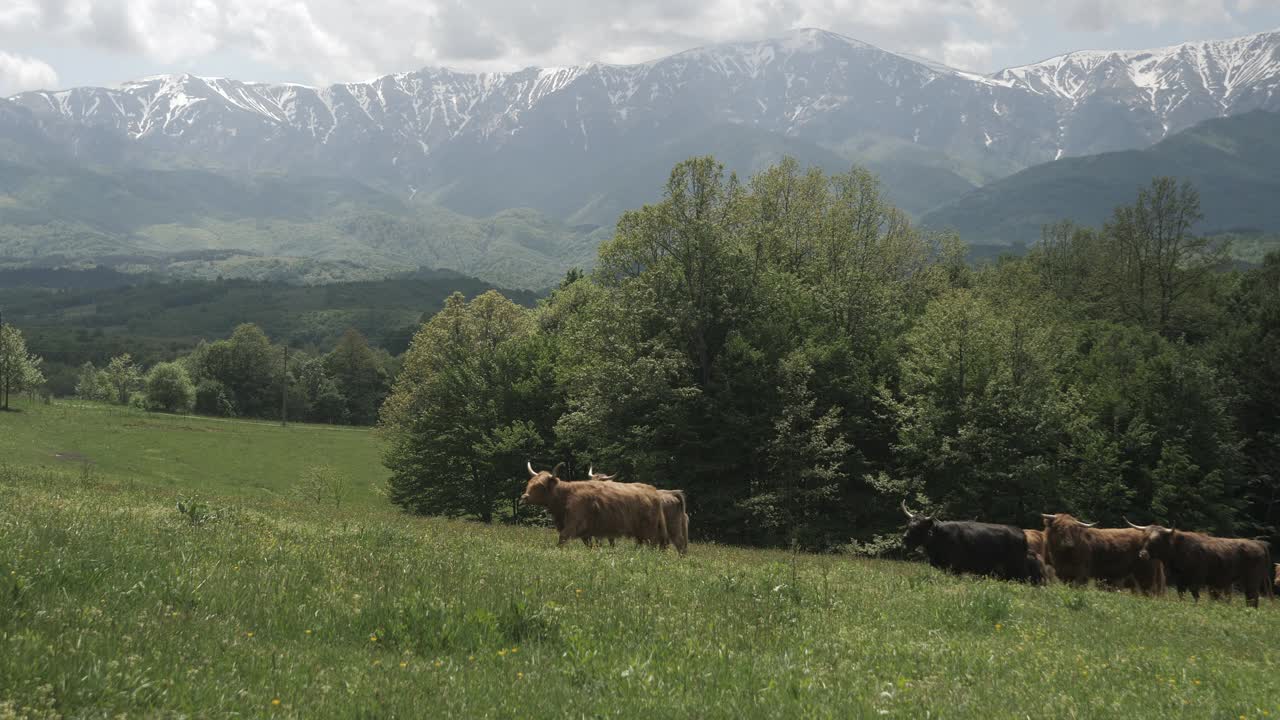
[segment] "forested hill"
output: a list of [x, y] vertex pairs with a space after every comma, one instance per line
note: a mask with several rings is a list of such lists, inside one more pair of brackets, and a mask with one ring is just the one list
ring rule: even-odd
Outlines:
[[1039, 240], [1042, 226], [1067, 219], [1082, 225], [1098, 225], [1107, 219], [1119, 198], [1130, 196], [1156, 176], [1170, 176], [1191, 181], [1199, 189], [1204, 221], [1198, 229], [1204, 234], [1241, 230], [1280, 232], [1280, 162], [1280, 113], [1257, 111], [1233, 117], [1210, 120], [1169, 138], [1148, 149], [1069, 158], [1034, 166], [974, 191], [922, 218], [926, 227], [954, 229], [970, 243], [1031, 243]]
[[[0, 272], [0, 305], [6, 321], [24, 328], [31, 351], [46, 359], [46, 373], [52, 379], [88, 360], [101, 365], [114, 355], [127, 352], [144, 365], [171, 358], [194, 347], [201, 339], [211, 340], [228, 336], [238, 323], [257, 323], [274, 340], [296, 348], [329, 349], [349, 327], [361, 331], [372, 345], [396, 355], [404, 351], [419, 322], [437, 312], [453, 291], [472, 297], [495, 286], [448, 271], [420, 271], [385, 280], [310, 286], [240, 280], [159, 282], [150, 279], [104, 289], [99, 286], [130, 278], [97, 270], [79, 278], [63, 273]], [[533, 292], [503, 290], [505, 295], [521, 305], [531, 306], [538, 296]], [[90, 286], [73, 289], [40, 289], [32, 282]]]

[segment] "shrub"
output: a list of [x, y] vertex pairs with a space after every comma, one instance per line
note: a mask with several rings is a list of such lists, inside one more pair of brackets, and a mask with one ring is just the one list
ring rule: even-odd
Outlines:
[[188, 412], [195, 402], [196, 392], [184, 368], [179, 363], [159, 363], [153, 367], [147, 375], [145, 384], [148, 409], [169, 412]]
[[219, 381], [211, 379], [205, 379], [200, 382], [195, 391], [195, 408], [198, 413], [216, 416], [233, 417], [237, 414], [235, 406], [231, 400], [225, 386]]

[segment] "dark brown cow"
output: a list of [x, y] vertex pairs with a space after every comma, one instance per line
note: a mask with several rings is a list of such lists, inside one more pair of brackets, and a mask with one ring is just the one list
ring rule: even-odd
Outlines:
[[1084, 523], [1069, 514], [1043, 514], [1046, 559], [1061, 581], [1083, 586], [1091, 579], [1112, 587], [1128, 587], [1147, 595], [1162, 594], [1165, 589], [1164, 563], [1154, 558], [1139, 558], [1144, 535], [1135, 529], [1100, 529], [1095, 527], [1096, 523]]
[[1194, 599], [1198, 600], [1200, 588], [1206, 587], [1224, 597], [1228, 596], [1237, 584], [1244, 592], [1248, 606], [1257, 607], [1259, 596], [1272, 596], [1271, 559], [1268, 544], [1255, 540], [1236, 538], [1222, 538], [1200, 533], [1175, 530], [1157, 525], [1138, 526], [1126, 520], [1131, 528], [1141, 533], [1144, 539], [1139, 557], [1156, 559], [1166, 563], [1179, 585], [1189, 589]]
[[531, 463], [526, 465], [531, 475], [520, 501], [548, 508], [559, 534], [559, 546], [577, 537], [589, 546], [593, 538], [633, 537], [640, 542], [660, 545], [665, 541], [667, 533], [661, 498], [653, 487], [635, 484], [592, 481], [569, 482], [560, 477], [563, 463], [550, 472], [533, 470]]
[[[680, 490], [670, 490], [660, 489], [648, 484], [634, 483], [628, 483], [654, 489], [660, 496], [662, 503], [667, 532], [666, 538], [662, 544], [663, 549], [669, 543], [675, 546], [678, 552], [683, 555], [687, 553], [688, 543], [688, 517], [684, 492]], [[588, 473], [590, 480], [605, 482], [612, 481], [618, 476], [593, 473], [595, 469], [591, 466]], [[610, 537], [610, 545], [613, 546], [613, 539]]]
[[1049, 564], [1045, 546], [1045, 539], [1044, 532], [1040, 530], [1030, 529], [1024, 529], [1023, 531], [1026, 538], [1029, 552], [1033, 553], [1039, 561], [1042, 569], [1043, 576], [1046, 581], [1051, 580], [1056, 578], [1056, 574], [1051, 564]]

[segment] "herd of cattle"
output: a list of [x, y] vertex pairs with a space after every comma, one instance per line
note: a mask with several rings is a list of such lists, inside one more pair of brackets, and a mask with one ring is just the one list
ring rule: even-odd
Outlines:
[[[903, 502], [902, 509], [909, 521], [902, 541], [908, 551], [921, 547], [932, 566], [952, 572], [976, 574], [1040, 584], [1054, 578], [1066, 583], [1085, 584], [1092, 580], [1103, 586], [1128, 589], [1148, 595], [1162, 594], [1169, 585], [1198, 599], [1202, 588], [1214, 598], [1225, 597], [1239, 588], [1251, 607], [1280, 588], [1280, 564], [1273, 565], [1268, 544], [1259, 540], [1217, 537], [1152, 525], [1102, 529], [1064, 513], [1043, 515], [1043, 530], [980, 522], [938, 520], [922, 513], [912, 513]], [[615, 477], [589, 471], [587, 480], [565, 479], [563, 462], [551, 471], [537, 471], [528, 463], [529, 479], [520, 501], [547, 508], [559, 533], [559, 545], [579, 538], [587, 545], [624, 536], [663, 548], [673, 544], [682, 555], [688, 550], [688, 518], [683, 490], [663, 490], [645, 483], [615, 482]]]
[[908, 550], [921, 546], [933, 566], [951, 571], [986, 575], [1041, 584], [1053, 577], [1071, 584], [1084, 584], [1092, 580], [1104, 586], [1129, 589], [1148, 595], [1161, 594], [1171, 585], [1181, 594], [1188, 590], [1197, 601], [1202, 588], [1216, 598], [1228, 596], [1235, 588], [1244, 592], [1248, 605], [1256, 607], [1260, 596], [1273, 596], [1280, 564], [1273, 565], [1268, 544], [1260, 540], [1218, 537], [1154, 525], [1140, 526], [1127, 521], [1127, 528], [1096, 528], [1097, 523], [1085, 523], [1066, 513], [1043, 515], [1043, 531], [989, 523], [941, 521], [926, 515], [913, 513], [902, 503], [909, 522], [903, 541]]

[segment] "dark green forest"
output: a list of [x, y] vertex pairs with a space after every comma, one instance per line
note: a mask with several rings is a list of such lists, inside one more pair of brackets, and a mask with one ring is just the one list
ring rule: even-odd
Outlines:
[[[348, 328], [358, 330], [373, 346], [394, 355], [402, 354], [420, 323], [443, 306], [444, 300], [455, 291], [474, 296], [494, 286], [450, 271], [423, 270], [377, 281], [308, 286], [241, 280], [211, 281], [162, 281], [103, 270], [77, 271], [17, 269], [0, 272], [0, 313], [23, 330], [30, 350], [44, 359], [43, 370], [55, 395], [73, 395], [79, 367], [87, 361], [103, 367], [114, 356], [129, 353], [137, 364], [148, 366], [190, 353], [201, 340], [212, 341], [228, 337], [237, 325], [252, 322], [279, 343], [310, 353], [328, 352]], [[526, 291], [503, 291], [515, 302], [532, 307], [537, 295]]]
[[1272, 253], [1252, 270], [1233, 269], [1225, 243], [1196, 235], [1202, 220], [1196, 188], [1162, 177], [1132, 191], [1099, 227], [1052, 224], [1029, 253], [974, 267], [957, 237], [923, 232], [884, 200], [876, 178], [862, 170], [834, 176], [787, 161], [742, 182], [709, 157], [677, 165], [660, 202], [625, 214], [590, 275], [572, 274], [533, 310], [490, 292], [468, 301], [458, 294], [416, 334], [382, 415], [393, 501], [411, 512], [499, 519], [511, 517], [530, 457], [538, 468], [566, 460], [577, 478], [589, 467], [688, 493], [694, 536], [735, 543], [877, 550], [898, 526], [901, 499], [950, 519], [979, 519], [1035, 527], [1041, 512], [1071, 512], [1090, 520], [1119, 525], [1123, 518], [1228, 534], [1274, 536], [1280, 515], [1277, 467], [1280, 428], [1280, 255]]

